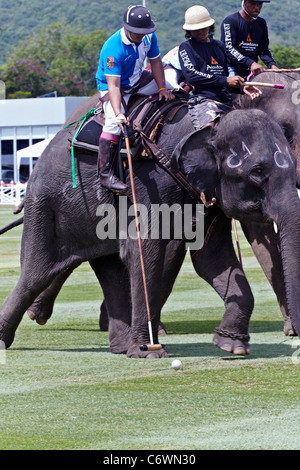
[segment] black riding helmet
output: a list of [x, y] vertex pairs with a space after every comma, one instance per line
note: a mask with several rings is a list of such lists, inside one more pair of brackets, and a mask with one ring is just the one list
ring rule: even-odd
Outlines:
[[123, 18], [123, 25], [125, 29], [133, 33], [138, 34], [143, 34], [145, 35], [154, 32], [157, 28], [151, 18], [151, 15], [148, 9], [140, 5], [130, 5], [125, 12]]

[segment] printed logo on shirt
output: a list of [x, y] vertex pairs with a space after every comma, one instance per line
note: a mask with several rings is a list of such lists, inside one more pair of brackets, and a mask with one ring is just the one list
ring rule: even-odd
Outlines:
[[248, 34], [246, 41], [248, 42], [252, 42], [252, 40], [250, 34]]
[[258, 43], [251, 42], [247, 42], [241, 41], [243, 42], [239, 43], [239, 47], [243, 50], [241, 51], [250, 52], [257, 52], [258, 48]]
[[107, 57], [106, 67], [109, 68], [113, 68], [114, 66], [114, 57], [110, 56]]
[[211, 65], [207, 64], [207, 72], [212, 73], [215, 75], [218, 74], [222, 74], [224, 70], [222, 65], [219, 65], [219, 63], [212, 55], [211, 58]]

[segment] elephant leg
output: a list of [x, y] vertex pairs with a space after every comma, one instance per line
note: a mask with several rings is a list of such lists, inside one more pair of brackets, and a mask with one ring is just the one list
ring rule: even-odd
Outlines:
[[[127, 352], [127, 356], [133, 358], [150, 358], [167, 357], [167, 353], [163, 348], [156, 351], [141, 351], [140, 345], [150, 344], [150, 327], [151, 325], [153, 336], [153, 343], [158, 345], [158, 328], [160, 319], [161, 305], [162, 298], [161, 293], [163, 278], [163, 270], [165, 255], [165, 251], [167, 243], [161, 240], [142, 240], [143, 258], [147, 288], [145, 293], [143, 281], [143, 276], [140, 257], [137, 240], [131, 239], [126, 240], [126, 248], [121, 248], [121, 255], [125, 253], [122, 258], [127, 265], [130, 276], [132, 307], [131, 339], [129, 348]], [[149, 323], [146, 298], [148, 299], [150, 318]]]
[[38, 296], [33, 303], [29, 308], [27, 312], [30, 318], [31, 319], [36, 321], [39, 325], [43, 325], [47, 323], [52, 314], [55, 300], [61, 289], [64, 283], [74, 270], [78, 266], [74, 266], [67, 269], [61, 272], [54, 280], [49, 287]]
[[111, 255], [91, 260], [90, 264], [98, 279], [102, 288], [105, 300], [104, 304], [108, 316], [110, 349], [112, 353], [119, 354], [126, 354], [129, 346], [131, 321], [131, 308], [130, 283], [127, 269], [117, 253]]
[[296, 334], [291, 322], [288, 311], [285, 286], [283, 281], [284, 277], [279, 244], [279, 239], [273, 228], [273, 226], [247, 222], [241, 224], [244, 233], [258, 261], [273, 289], [277, 298], [279, 306], [283, 316], [284, 322], [284, 334], [287, 336], [295, 336]]
[[[185, 241], [177, 240], [171, 240], [168, 244], [166, 248], [163, 270], [163, 274], [161, 290], [161, 307], [162, 309], [172, 291], [175, 282], [185, 257], [186, 253]], [[164, 324], [160, 320], [158, 334], [163, 335], [167, 334], [166, 328]]]
[[[55, 235], [54, 225], [50, 224], [53, 218], [53, 214], [49, 207], [44, 205], [40, 207], [32, 206], [28, 203], [27, 210], [27, 217], [24, 222], [21, 251], [21, 273], [18, 281], [15, 287], [6, 299], [0, 309], [0, 339], [5, 343], [6, 348], [12, 344], [16, 330], [23, 317], [24, 313], [28, 310], [38, 296], [47, 289], [57, 276], [63, 271], [69, 268], [77, 266], [79, 262], [78, 258], [67, 252], [67, 247], [65, 247], [64, 256], [58, 259], [58, 255], [63, 251], [59, 245]], [[49, 219], [49, 224], [39, 225], [43, 223], [38, 221], [44, 221]], [[41, 230], [37, 229], [42, 226]]]
[[[163, 277], [161, 293], [161, 306], [163, 307], [172, 291], [173, 286], [180, 269], [184, 260], [186, 252], [185, 244], [181, 241], [175, 240], [171, 240], [168, 244], [166, 250], [163, 272]], [[99, 325], [101, 331], [108, 331], [109, 326], [108, 325], [109, 321], [107, 309], [105, 299], [101, 304], [100, 309]], [[158, 335], [166, 335], [167, 331], [165, 326], [160, 319], [159, 324]]]
[[109, 320], [108, 313], [106, 305], [105, 299], [101, 302], [100, 308], [99, 325], [100, 331], [108, 331], [109, 327]]
[[[37, 296], [47, 288], [59, 273], [59, 272], [53, 270], [52, 274], [42, 275], [42, 273], [37, 270], [35, 271], [31, 269], [27, 270], [22, 267], [20, 276], [16, 286], [7, 298], [1, 307], [0, 312], [0, 338], [4, 343], [7, 349], [13, 342], [16, 330], [20, 323], [26, 310], [28, 310], [33, 303]], [[46, 266], [50, 266], [50, 262]]]
[[[100, 306], [99, 325], [100, 331], [108, 331], [109, 329], [109, 319], [106, 304], [105, 299], [104, 299]], [[161, 335], [165, 335], [167, 334], [167, 330], [164, 324], [160, 321], [159, 324], [159, 329], [158, 334]]]
[[204, 244], [201, 250], [192, 253], [192, 262], [197, 273], [210, 284], [224, 301], [225, 311], [220, 325], [216, 330], [213, 340], [215, 345], [228, 352], [238, 355], [245, 355], [250, 354], [249, 339], [248, 330], [250, 318], [254, 307], [254, 301], [252, 292], [248, 282], [240, 264], [236, 256], [232, 241], [231, 230], [231, 220], [227, 218], [222, 214], [219, 214], [213, 221], [206, 235]]

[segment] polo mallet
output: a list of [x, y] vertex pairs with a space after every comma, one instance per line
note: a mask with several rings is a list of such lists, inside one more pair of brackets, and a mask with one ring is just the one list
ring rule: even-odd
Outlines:
[[135, 188], [133, 173], [131, 152], [127, 126], [123, 124], [125, 141], [128, 161], [131, 187], [133, 201], [135, 217], [137, 236], [142, 274], [146, 306], [148, 322], [148, 327], [150, 342], [150, 344], [141, 345], [140, 348], [143, 351], [154, 351], [162, 349], [166, 345], [158, 344], [154, 344], [153, 339], [152, 327], [149, 304], [148, 295], [144, 262], [140, 232], [137, 207]]
[[272, 88], [280, 89], [284, 89], [284, 84], [276, 84], [268, 83], [249, 81], [245, 81], [243, 85], [244, 86], [250, 85], [251, 86], [265, 87]]
[[259, 82], [250, 82], [249, 79], [254, 75], [252, 71], [247, 77], [247, 79], [244, 83], [244, 86], [251, 85], [253, 86], [266, 87], [278, 89], [284, 89], [284, 84], [278, 84]]

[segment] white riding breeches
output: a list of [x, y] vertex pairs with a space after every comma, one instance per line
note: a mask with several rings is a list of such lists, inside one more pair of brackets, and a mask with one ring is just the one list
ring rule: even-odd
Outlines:
[[[120, 135], [121, 133], [121, 129], [116, 122], [116, 117], [110, 102], [109, 99], [103, 103], [103, 108], [105, 116], [105, 123], [103, 127], [102, 132], [107, 134]], [[158, 93], [158, 87], [156, 82], [153, 78], [153, 80], [143, 87], [139, 88], [138, 93], [143, 95], [148, 96], [152, 94]], [[127, 106], [130, 96], [130, 90], [128, 90], [128, 93], [123, 94], [123, 98]], [[108, 90], [101, 92], [100, 93], [101, 98], [105, 96], [108, 92]], [[168, 82], [166, 82], [167, 89], [173, 89], [173, 86]], [[121, 103], [121, 109], [122, 113], [126, 113], [122, 103]]]

